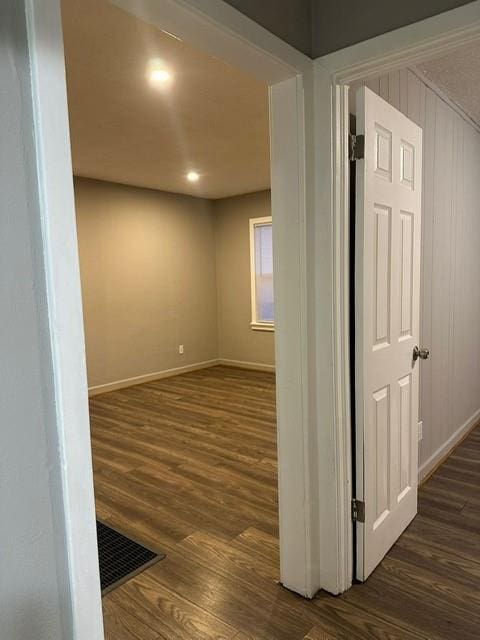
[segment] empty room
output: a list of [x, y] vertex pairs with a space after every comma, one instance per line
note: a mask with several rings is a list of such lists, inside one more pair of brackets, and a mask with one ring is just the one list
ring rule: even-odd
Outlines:
[[[368, 243], [368, 217], [363, 215], [361, 165], [351, 164], [351, 178], [357, 177], [353, 254], [352, 299], [359, 313], [350, 328], [355, 335], [354, 378], [356, 421], [355, 488], [365, 487], [355, 501], [354, 576], [366, 585], [356, 586], [341, 605], [318, 599], [312, 607], [276, 590], [280, 574], [278, 504], [272, 215], [270, 181], [268, 86], [108, 3], [95, 4], [96, 22], [91, 24], [92, 5], [63, 1], [63, 19], [78, 238], [84, 314], [95, 493], [106, 638], [177, 632], [176, 608], [185, 614], [181, 637], [197, 637], [188, 627], [209, 629], [206, 634], [246, 633], [274, 640], [337, 632], [332, 615], [356, 615], [355, 628], [370, 625], [370, 614], [360, 614], [361, 602], [382, 587], [391, 616], [397, 612], [387, 599], [390, 587], [395, 601], [409, 603], [418, 570], [411, 569], [455, 514], [469, 525], [473, 506], [469, 500], [475, 481], [475, 434], [437, 471], [438, 466], [479, 420], [479, 342], [475, 335], [465, 339], [480, 317], [479, 296], [465, 282], [479, 278], [476, 183], [480, 135], [469, 87], [477, 71], [477, 48], [459, 49], [452, 67], [463, 71], [462, 81], [452, 72], [451, 55], [356, 82], [350, 88], [350, 113], [359, 128], [373, 111], [377, 179], [393, 184], [396, 169], [403, 172], [400, 223], [397, 227], [394, 208], [378, 204], [384, 195], [375, 194], [374, 247]], [[429, 615], [436, 603], [425, 603], [427, 615], [402, 616], [401, 628], [437, 633], [443, 623]], [[397, 330], [402, 351], [391, 353], [384, 374], [381, 364]], [[446, 558], [455, 550], [446, 532], [438, 553]], [[396, 126], [400, 132], [401, 166], [395, 165]], [[404, 571], [409, 580], [389, 587], [395, 571]], [[422, 578], [443, 580], [427, 562]], [[380, 375], [400, 377], [398, 399], [395, 384], [384, 384]], [[375, 411], [370, 414], [371, 379], [383, 382], [373, 393]], [[119, 555], [109, 556], [111, 537], [119, 536]], [[253, 594], [261, 587], [266, 605], [259, 609]], [[371, 260], [375, 264], [372, 299], [368, 298]], [[456, 619], [458, 628], [468, 635], [472, 624]], [[381, 615], [380, 629], [392, 630], [388, 617]], [[373, 355], [364, 347], [375, 330]], [[127, 553], [122, 544], [140, 545]], [[278, 617], [271, 611], [279, 597]], [[138, 566], [125, 561], [138, 555]]]
[[238, 0], [5, 0], [0, 7], [0, 164], [1, 413], [0, 640], [475, 640], [479, 637], [480, 389], [480, 0], [406, 0], [402, 3], [302, 0], [258, 3]]
[[[245, 549], [255, 564], [255, 554], [267, 554], [270, 570], [278, 577], [278, 535], [272, 227], [270, 192], [268, 86], [105, 2], [64, 0], [62, 7], [77, 224], [84, 315], [94, 477], [103, 593], [121, 584], [122, 567], [102, 561], [102, 539], [114, 530], [144, 544], [161, 559], [149, 574], [159, 592], [171, 587], [171, 566], [191, 577], [197, 546], [215, 555]], [[131, 583], [104, 598], [106, 637], [119, 637], [118, 620], [129, 625], [129, 607], [134, 606], [136, 590]], [[134, 567], [126, 566], [125, 575], [131, 578]]]

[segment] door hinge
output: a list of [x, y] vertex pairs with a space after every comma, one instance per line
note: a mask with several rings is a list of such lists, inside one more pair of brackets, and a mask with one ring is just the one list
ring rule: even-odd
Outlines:
[[365, 523], [365, 505], [364, 501], [356, 500], [358, 499], [352, 499], [352, 519], [354, 522], [358, 522]]
[[358, 160], [364, 159], [365, 147], [365, 139], [364, 135], [359, 135], [349, 134], [349, 158], [351, 162]]

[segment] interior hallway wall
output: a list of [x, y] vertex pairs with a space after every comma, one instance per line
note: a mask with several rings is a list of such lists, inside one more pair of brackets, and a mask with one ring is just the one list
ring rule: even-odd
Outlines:
[[38, 187], [37, 163], [33, 126], [32, 93], [25, 5], [17, 0], [5, 0], [0, 3], [0, 198], [0, 351], [1, 355], [0, 378], [0, 483], [1, 501], [0, 524], [0, 637], [4, 640], [57, 640], [68, 637], [72, 624], [62, 490], [60, 447], [58, 440], [50, 333]]
[[444, 456], [462, 434], [480, 418], [480, 137], [480, 132], [411, 70], [402, 70], [380, 77], [367, 85], [423, 128], [424, 168], [422, 238], [421, 313], [421, 345], [431, 349], [431, 358], [420, 365], [420, 418], [423, 422], [423, 439], [420, 444], [420, 475], [424, 475]]
[[[214, 218], [211, 205], [208, 200], [80, 178], [75, 178], [75, 189], [86, 338], [89, 388], [216, 359], [218, 351]], [[184, 344], [184, 355], [179, 354], [179, 344]]]
[[263, 191], [214, 201], [216, 238], [219, 346], [219, 355], [221, 359], [256, 363], [273, 367], [275, 362], [274, 332], [253, 330], [250, 326], [251, 316], [250, 238], [249, 223], [250, 218], [265, 217], [271, 215], [270, 191]]

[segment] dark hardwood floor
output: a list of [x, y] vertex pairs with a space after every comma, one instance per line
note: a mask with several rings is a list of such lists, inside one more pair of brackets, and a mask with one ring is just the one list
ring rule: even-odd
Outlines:
[[278, 545], [274, 378], [272, 374], [216, 367], [97, 396], [91, 399], [91, 412], [97, 510], [99, 517], [127, 534], [167, 553], [167, 558], [107, 595], [103, 600], [107, 640], [329, 640], [479, 640], [480, 629], [480, 429], [475, 430], [420, 490], [418, 516], [367, 582], [356, 586], [339, 598], [322, 593], [310, 602], [278, 586]]

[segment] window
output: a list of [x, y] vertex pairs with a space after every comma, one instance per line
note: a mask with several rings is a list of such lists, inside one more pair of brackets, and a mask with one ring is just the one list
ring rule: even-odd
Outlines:
[[250, 249], [251, 261], [252, 317], [251, 328], [259, 330], [273, 330], [274, 320], [273, 273], [272, 217], [250, 219]]

